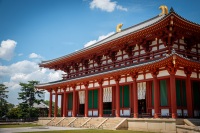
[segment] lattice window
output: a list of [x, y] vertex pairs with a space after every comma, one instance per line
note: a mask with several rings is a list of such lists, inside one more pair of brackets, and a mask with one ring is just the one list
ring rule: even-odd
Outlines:
[[138, 88], [138, 99], [145, 99], [146, 93], [146, 82], [141, 82], [143, 83], [139, 83], [137, 84]]
[[85, 104], [85, 91], [79, 91], [79, 100], [80, 104]]
[[103, 88], [103, 102], [112, 102], [112, 87], [106, 87], [108, 88]]

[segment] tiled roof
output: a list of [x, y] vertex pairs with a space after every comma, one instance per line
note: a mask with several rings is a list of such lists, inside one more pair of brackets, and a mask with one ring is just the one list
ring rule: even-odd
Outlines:
[[42, 61], [41, 65], [42, 64], [45, 64], [56, 61], [57, 60], [58, 60], [70, 57], [71, 56], [81, 53], [84, 51], [88, 50], [100, 45], [114, 40], [122, 37], [131, 33], [133, 33], [143, 29], [152, 25], [158, 22], [162, 19], [166, 17], [168, 15], [163, 15], [161, 16], [157, 15], [157, 16], [152, 18], [148, 20], [133, 26], [125, 29], [120, 32], [116, 32], [116, 33], [98, 42], [97, 42], [94, 44], [80, 50], [64, 56], [54, 59], [46, 61]]

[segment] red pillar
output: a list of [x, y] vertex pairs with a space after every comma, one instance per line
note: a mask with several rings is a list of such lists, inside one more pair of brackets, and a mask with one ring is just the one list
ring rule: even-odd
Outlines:
[[66, 117], [66, 89], [64, 89], [64, 93], [63, 104], [63, 117]]
[[115, 87], [112, 87], [112, 116], [115, 116], [116, 112], [115, 114], [115, 110], [116, 106], [115, 108], [116, 104], [116, 100], [115, 102], [116, 97], [115, 99], [116, 95], [116, 91]]
[[175, 74], [176, 73], [172, 72], [170, 74], [170, 85], [171, 99], [171, 106], [172, 118], [177, 118], [177, 112], [176, 97], [176, 85], [175, 80], [176, 82], [175, 78]]
[[57, 89], [55, 89], [55, 100], [54, 113], [54, 117], [57, 117], [58, 105], [58, 98]]
[[119, 86], [120, 76], [115, 76], [114, 79], [115, 77], [116, 85], [116, 117], [120, 117], [120, 87]]
[[72, 117], [76, 117], [76, 94], [75, 87], [73, 87], [73, 104], [72, 113]]
[[85, 90], [85, 107], [84, 114], [85, 112], [85, 117], [88, 117], [88, 88], [89, 82], [84, 82]]
[[157, 76], [159, 72], [159, 70], [158, 69], [154, 69], [152, 73], [154, 86], [154, 118], [158, 118], [159, 116], [159, 111], [160, 113], [159, 108], [159, 99], [160, 101], [159, 96], [159, 92], [158, 81]]
[[60, 97], [61, 95], [61, 108], [60, 112], [61, 116], [60, 114], [61, 118], [63, 115], [63, 95], [61, 93]]
[[52, 111], [52, 90], [49, 90], [50, 94], [49, 105], [49, 112], [48, 117], [51, 117]]
[[133, 81], [133, 96], [134, 100], [133, 104], [135, 105], [133, 105], [134, 109], [134, 118], [138, 118], [138, 99], [137, 86], [136, 77]]
[[133, 106], [134, 114], [134, 118], [138, 118], [138, 100], [137, 85], [137, 80], [136, 82], [138, 75], [138, 73], [137, 72], [133, 72], [129, 74], [131, 75], [133, 82], [133, 93], [132, 91], [133, 99]]
[[98, 100], [99, 108], [99, 117], [103, 117], [103, 86], [102, 88], [103, 81], [101, 78], [99, 81], [98, 79], [99, 87], [99, 102]]
[[187, 105], [188, 117], [192, 118], [193, 117], [193, 113], [192, 100], [192, 93], [191, 82], [190, 77], [192, 72], [190, 68], [185, 68], [185, 73], [187, 77], [186, 80], [186, 93]]

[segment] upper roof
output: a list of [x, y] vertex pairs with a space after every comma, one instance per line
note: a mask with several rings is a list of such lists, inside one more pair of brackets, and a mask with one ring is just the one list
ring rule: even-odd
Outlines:
[[148, 27], [155, 25], [160, 22], [168, 18], [172, 14], [176, 16], [182, 20], [187, 23], [189, 23], [196, 26], [200, 28], [200, 25], [196, 23], [189, 21], [186, 19], [182, 17], [176, 13], [175, 13], [173, 9], [171, 7], [170, 13], [167, 15], [158, 15], [154, 17], [136, 25], [130, 27], [122, 30], [121, 32], [117, 32], [110, 36], [102, 40], [97, 42], [94, 44], [77, 51], [74, 52], [64, 56], [56, 58], [51, 60], [43, 61], [39, 64], [41, 68], [42, 67], [48, 67], [49, 64], [54, 63], [58, 61], [60, 61], [59, 62], [73, 57], [82, 54], [83, 52], [87, 52], [92, 50], [97, 47], [101, 45], [103, 45], [118, 39], [123, 38], [123, 37], [128, 35], [131, 34], [138, 32]]

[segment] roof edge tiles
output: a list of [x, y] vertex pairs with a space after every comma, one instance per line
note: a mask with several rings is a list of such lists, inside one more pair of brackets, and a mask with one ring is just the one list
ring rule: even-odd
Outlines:
[[143, 29], [157, 23], [158, 22], [163, 19], [167, 17], [165, 16], [169, 16], [169, 13], [168, 15], [164, 15], [160, 16], [158, 15], [152, 18], [140, 23], [127, 28], [122, 30], [121, 32], [117, 32], [110, 36], [102, 40], [97, 42], [94, 44], [77, 51], [74, 52], [61, 57], [56, 58], [51, 60], [43, 61], [38, 65], [44, 65], [55, 61], [64, 59], [69, 57], [80, 53], [93, 48], [100, 45], [104, 43], [107, 43], [124, 36], [126, 35], [130, 35], [128, 34], [133, 33]]

